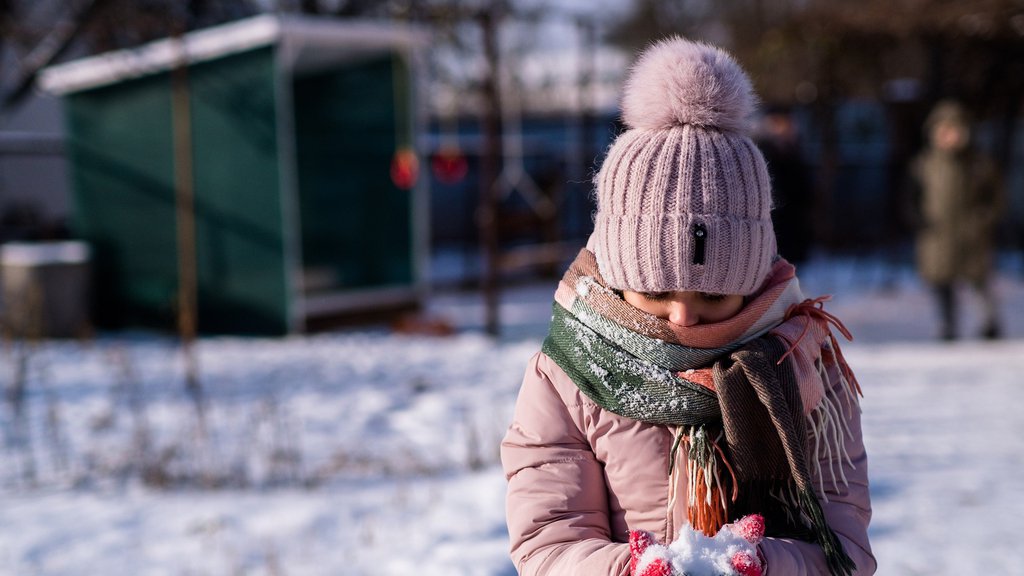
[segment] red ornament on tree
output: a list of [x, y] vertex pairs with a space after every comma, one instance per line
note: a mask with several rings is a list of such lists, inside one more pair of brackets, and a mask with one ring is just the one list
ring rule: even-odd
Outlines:
[[412, 149], [407, 147], [398, 149], [395, 153], [391, 162], [390, 173], [391, 178], [396, 187], [405, 190], [412, 189], [417, 180], [419, 168], [418, 157]]
[[452, 146], [444, 146], [432, 157], [432, 170], [435, 177], [441, 184], [455, 184], [462, 180], [466, 175], [468, 171], [468, 163], [466, 158], [458, 147]]

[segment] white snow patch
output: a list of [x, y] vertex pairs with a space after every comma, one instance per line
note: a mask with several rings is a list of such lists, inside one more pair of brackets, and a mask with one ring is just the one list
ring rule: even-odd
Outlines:
[[[464, 332], [453, 338], [402, 337], [378, 329], [278, 339], [203, 338], [198, 345], [202, 378], [209, 403], [208, 440], [203, 450], [194, 438], [194, 415], [182, 387], [182, 361], [173, 340], [143, 335], [104, 336], [94, 342], [42, 342], [30, 349], [25, 414], [33, 448], [29, 456], [15, 446], [15, 415], [5, 400], [0, 412], [0, 575], [185, 574], [387, 574], [513, 576], [504, 518], [505, 483], [496, 448], [509, 422], [528, 358], [539, 348], [550, 317], [552, 282], [503, 291], [503, 339], [493, 340], [476, 333], [483, 326], [482, 299], [473, 293], [438, 293], [428, 311], [453, 319]], [[1013, 268], [997, 277], [1007, 338], [994, 344], [971, 339], [948, 344], [935, 342], [935, 310], [929, 294], [907, 269], [864, 259], [815, 261], [800, 276], [809, 296], [833, 292], [827, 309], [841, 317], [857, 340], [842, 347], [864, 390], [862, 417], [872, 491], [871, 541], [880, 576], [1019, 573], [1016, 528], [1024, 514], [1024, 460], [1021, 455], [1024, 355], [1024, 274]], [[130, 474], [137, 421], [148, 431], [153, 453], [171, 458], [184, 470], [208, 461], [215, 470], [249, 476], [249, 485], [205, 489], [200, 485], [163, 489], [143, 483]], [[19, 347], [0, 348], [0, 384], [9, 387]], [[963, 325], [968, 336], [977, 325], [978, 308], [966, 293]], [[286, 482], [288, 472], [321, 480], [304, 486]], [[143, 400], [139, 421], [129, 407], [135, 390]], [[133, 368], [130, 378], [120, 375], [121, 355]], [[28, 465], [34, 465], [34, 481], [26, 480]]]

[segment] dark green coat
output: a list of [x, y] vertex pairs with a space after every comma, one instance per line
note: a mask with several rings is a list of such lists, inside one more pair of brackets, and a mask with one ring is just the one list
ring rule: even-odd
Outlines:
[[933, 283], [948, 283], [958, 279], [980, 282], [987, 278], [992, 268], [995, 232], [1003, 206], [1003, 196], [997, 172], [992, 160], [969, 149], [956, 153], [952, 153], [931, 149], [926, 150], [913, 161], [911, 168], [912, 179], [916, 185], [914, 199], [917, 232], [917, 261], [919, 272], [924, 280]]

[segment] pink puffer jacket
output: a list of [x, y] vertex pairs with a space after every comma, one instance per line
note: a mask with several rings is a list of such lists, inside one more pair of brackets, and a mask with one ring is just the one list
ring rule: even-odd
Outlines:
[[[668, 427], [638, 422], [606, 411], [582, 394], [570, 378], [546, 354], [538, 353], [530, 361], [516, 406], [514, 420], [501, 446], [501, 457], [508, 481], [507, 516], [513, 560], [521, 576], [563, 576], [628, 575], [628, 530], [637, 529], [652, 531], [662, 542], [670, 542], [686, 519], [687, 473], [677, 473], [676, 497], [670, 498], [669, 455], [675, 431]], [[857, 567], [856, 575], [874, 574], [876, 564], [869, 547], [867, 528], [871, 514], [866, 459], [858, 413], [848, 422], [854, 438], [845, 442], [854, 467], [842, 463], [848, 487], [839, 484], [839, 494], [826, 482], [828, 502], [822, 504], [827, 519]], [[815, 543], [769, 538], [761, 544], [767, 565], [766, 576], [828, 575], [823, 551]], [[685, 457], [675, 459], [685, 466]]]

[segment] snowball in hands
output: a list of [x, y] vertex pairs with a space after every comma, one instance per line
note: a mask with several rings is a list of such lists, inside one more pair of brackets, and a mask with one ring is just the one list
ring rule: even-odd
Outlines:
[[630, 531], [630, 544], [632, 557], [631, 572], [632, 576], [760, 576], [763, 572], [757, 551], [757, 545], [764, 536], [764, 519], [758, 515], [749, 515], [733, 524], [725, 525], [713, 539], [685, 524], [680, 530], [678, 538], [667, 546], [657, 543], [649, 532]]

